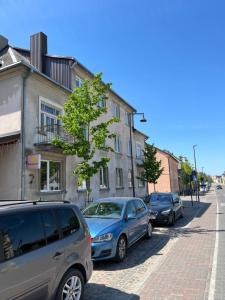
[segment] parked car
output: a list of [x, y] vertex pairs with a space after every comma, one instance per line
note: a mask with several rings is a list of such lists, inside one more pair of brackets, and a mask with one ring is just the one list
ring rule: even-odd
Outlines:
[[179, 193], [152, 193], [145, 198], [145, 202], [154, 213], [155, 210], [156, 214], [156, 217], [154, 221], [154, 223], [165, 223], [170, 225], [174, 225], [175, 221], [179, 218], [184, 216], [184, 211], [182, 202], [178, 194]]
[[11, 299], [30, 300], [42, 299], [45, 300], [49, 299], [54, 300], [75, 299], [80, 300], [83, 298], [84, 286], [91, 276], [93, 268], [91, 258], [91, 240], [87, 225], [78, 207], [72, 204], [60, 202], [31, 202], [27, 201], [19, 202], [0, 202], [0, 295], [1, 300]]
[[221, 185], [217, 185], [216, 188], [218, 189], [222, 189], [222, 186]]
[[109, 259], [113, 258], [120, 262], [125, 258], [127, 249], [138, 240], [144, 236], [149, 239], [152, 235], [152, 221], [150, 213], [147, 207], [141, 199], [135, 198], [117, 197], [119, 198], [107, 198], [98, 200], [84, 209], [83, 213], [89, 227], [92, 238], [92, 259], [95, 260]]

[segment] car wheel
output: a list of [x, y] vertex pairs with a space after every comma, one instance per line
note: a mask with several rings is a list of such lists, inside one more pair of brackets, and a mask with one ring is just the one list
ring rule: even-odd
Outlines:
[[168, 222], [170, 226], [174, 226], [175, 222], [175, 215], [173, 214], [171, 214], [169, 218], [169, 221]]
[[127, 241], [124, 235], [122, 235], [119, 239], [117, 245], [116, 255], [115, 257], [116, 261], [121, 262], [119, 261], [123, 261], [126, 255], [127, 247]]
[[84, 280], [83, 276], [80, 271], [73, 269], [65, 273], [59, 285], [58, 291], [57, 293], [56, 300], [67, 300], [65, 299], [72, 300], [81, 300], [83, 299], [84, 287]]
[[184, 209], [185, 208], [181, 207], [181, 211], [180, 216], [182, 219], [184, 216]]
[[147, 226], [147, 231], [145, 237], [145, 238], [150, 239], [152, 237], [153, 227], [151, 222], [149, 222]]

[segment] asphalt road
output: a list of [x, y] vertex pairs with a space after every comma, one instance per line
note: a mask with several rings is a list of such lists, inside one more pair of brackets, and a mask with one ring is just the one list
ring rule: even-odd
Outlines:
[[218, 219], [217, 224], [217, 238], [216, 247], [215, 249], [217, 252], [214, 263], [216, 263], [215, 280], [215, 289], [214, 298], [212, 299], [219, 300], [225, 299], [225, 189], [224, 185], [222, 190], [216, 190], [217, 199], [218, 203], [217, 216]]

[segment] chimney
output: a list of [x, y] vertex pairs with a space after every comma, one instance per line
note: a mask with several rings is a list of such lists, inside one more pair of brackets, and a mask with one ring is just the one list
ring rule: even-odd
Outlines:
[[0, 52], [8, 46], [8, 38], [7, 40], [4, 36], [0, 35]]
[[40, 32], [36, 34], [35, 34], [30, 37], [30, 54], [31, 64], [35, 67], [41, 72], [43, 72], [44, 68], [44, 55], [47, 54], [47, 37], [44, 33]]

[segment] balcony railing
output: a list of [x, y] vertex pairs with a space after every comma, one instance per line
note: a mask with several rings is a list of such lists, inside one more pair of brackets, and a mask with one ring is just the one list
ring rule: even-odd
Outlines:
[[36, 144], [51, 144], [53, 139], [58, 138], [66, 142], [73, 142], [73, 138], [64, 131], [62, 126], [57, 124], [53, 124], [55, 125], [46, 125], [38, 127], [37, 128], [38, 137], [37, 138]]

